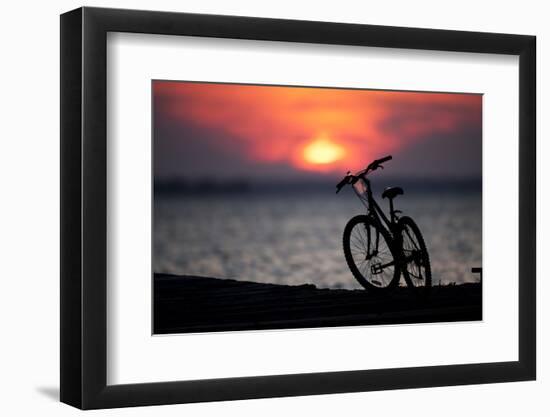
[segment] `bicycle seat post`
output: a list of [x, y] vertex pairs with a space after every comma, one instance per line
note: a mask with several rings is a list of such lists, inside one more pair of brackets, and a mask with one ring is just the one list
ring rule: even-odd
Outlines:
[[394, 210], [394, 206], [393, 201], [396, 196], [404, 194], [403, 193], [403, 189], [399, 187], [387, 187], [382, 194], [383, 199], [384, 198], [388, 198], [389, 202], [390, 214], [390, 218], [392, 223], [395, 223], [396, 218], [395, 215], [396, 211]]

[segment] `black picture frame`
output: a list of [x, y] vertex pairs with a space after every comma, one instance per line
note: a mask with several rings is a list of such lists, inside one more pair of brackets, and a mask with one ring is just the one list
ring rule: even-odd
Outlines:
[[[61, 378], [61, 401], [79, 408], [87, 409], [290, 396], [532, 380], [536, 378], [536, 237], [536, 147], [535, 142], [536, 76], [536, 38], [531, 36], [349, 24], [195, 14], [92, 8], [84, 7], [61, 15]], [[107, 242], [106, 49], [107, 32], [120, 32], [345, 45], [518, 55], [519, 59], [519, 331], [519, 361], [505, 362], [265, 376], [119, 385], [107, 385], [107, 300], [106, 246]]]

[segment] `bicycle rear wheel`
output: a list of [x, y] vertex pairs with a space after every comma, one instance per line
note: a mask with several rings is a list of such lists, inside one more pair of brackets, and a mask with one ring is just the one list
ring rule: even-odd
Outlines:
[[416, 223], [410, 217], [404, 216], [399, 219], [398, 228], [400, 232], [402, 248], [402, 270], [404, 279], [408, 287], [420, 290], [424, 289], [428, 292], [432, 284], [431, 268], [429, 256], [423, 237]]
[[395, 261], [397, 258], [392, 245], [391, 237], [387, 231], [373, 222], [367, 215], [358, 215], [349, 220], [344, 230], [343, 239], [343, 247], [346, 261], [350, 270], [355, 278], [365, 289], [378, 291], [389, 289], [397, 285], [400, 275], [400, 269]]

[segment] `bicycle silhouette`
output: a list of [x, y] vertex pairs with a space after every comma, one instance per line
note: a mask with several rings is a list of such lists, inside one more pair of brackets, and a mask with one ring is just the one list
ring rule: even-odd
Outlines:
[[343, 235], [343, 248], [346, 261], [353, 275], [365, 289], [379, 291], [388, 290], [398, 285], [401, 273], [408, 287], [427, 293], [431, 287], [431, 269], [429, 255], [422, 234], [413, 219], [407, 216], [398, 216], [403, 212], [394, 209], [393, 198], [404, 193], [401, 187], [387, 187], [382, 194], [382, 198], [389, 198], [389, 220], [373, 197], [370, 181], [367, 177], [371, 172], [384, 167], [380, 164], [392, 160], [392, 155], [374, 161], [365, 169], [353, 175], [349, 172], [337, 185], [337, 194], [346, 184], [351, 184], [356, 194], [367, 209], [367, 215], [358, 215], [349, 220], [345, 227]]

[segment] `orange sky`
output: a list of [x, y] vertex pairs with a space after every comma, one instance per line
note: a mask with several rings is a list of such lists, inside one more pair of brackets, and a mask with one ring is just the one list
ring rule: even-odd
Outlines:
[[216, 134], [216, 146], [230, 153], [238, 149], [243, 159], [260, 164], [285, 164], [296, 170], [325, 173], [360, 169], [373, 159], [413, 146], [428, 137], [452, 134], [471, 127], [481, 129], [482, 95], [401, 92], [364, 90], [283, 87], [227, 84], [154, 81], [153, 88], [156, 123], [176, 123], [180, 128], [177, 140], [185, 141], [194, 140], [186, 134], [186, 128], [205, 129]]

